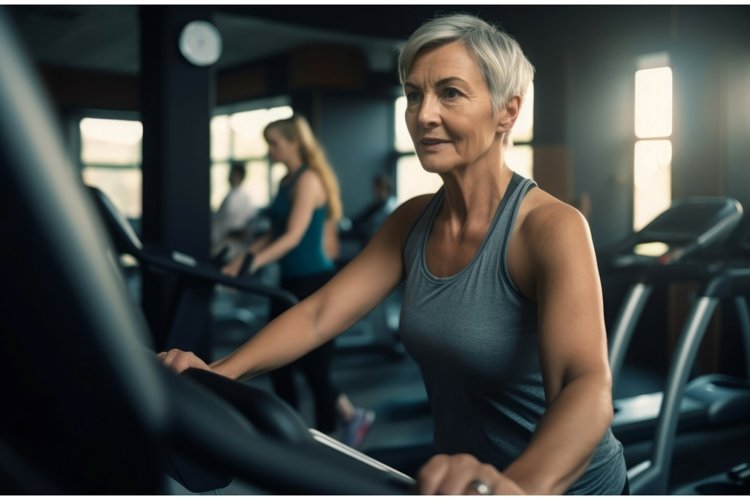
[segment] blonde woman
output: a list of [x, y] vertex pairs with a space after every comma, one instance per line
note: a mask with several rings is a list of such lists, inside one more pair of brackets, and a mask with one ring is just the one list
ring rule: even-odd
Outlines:
[[[342, 215], [339, 185], [335, 175], [305, 118], [296, 114], [291, 118], [272, 122], [263, 130], [271, 161], [284, 163], [288, 170], [268, 211], [273, 227], [272, 232], [252, 245], [248, 250], [249, 271], [253, 273], [261, 267], [278, 261], [281, 269], [281, 285], [302, 300], [323, 286], [334, 275], [335, 267], [332, 259], [336, 254], [337, 243], [335, 228]], [[330, 367], [334, 348], [331, 340], [290, 365], [274, 370], [271, 376], [276, 393], [296, 408], [300, 408], [293, 374], [296, 368], [302, 371], [312, 391], [315, 404], [315, 427], [322, 432], [330, 433], [335, 430], [337, 413], [346, 424], [342, 440], [353, 447], [359, 447], [374, 419], [374, 412], [354, 408], [347, 396], [335, 389], [330, 376]], [[243, 253], [232, 260], [224, 268], [225, 274], [238, 275], [247, 256]], [[275, 303], [272, 307], [272, 318], [282, 312]]]

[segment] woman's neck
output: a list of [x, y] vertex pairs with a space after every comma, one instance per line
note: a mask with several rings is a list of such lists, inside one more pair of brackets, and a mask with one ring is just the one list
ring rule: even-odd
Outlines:
[[480, 220], [491, 220], [496, 212], [498, 206], [504, 195], [513, 172], [504, 162], [504, 152], [501, 148], [497, 153], [490, 155], [482, 161], [442, 176], [445, 189], [445, 201], [442, 211], [444, 216], [455, 224], [462, 225], [469, 220], [476, 222]]
[[290, 173], [294, 173], [298, 171], [299, 169], [303, 167], [304, 163], [302, 159], [303, 158], [296, 158], [292, 160], [285, 163]]

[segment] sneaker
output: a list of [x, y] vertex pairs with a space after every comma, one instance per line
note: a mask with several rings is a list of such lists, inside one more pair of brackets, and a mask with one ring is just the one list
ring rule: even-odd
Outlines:
[[350, 421], [346, 422], [341, 441], [352, 448], [359, 449], [367, 435], [375, 419], [375, 412], [371, 410], [366, 410], [361, 408], [357, 408], [353, 417]]

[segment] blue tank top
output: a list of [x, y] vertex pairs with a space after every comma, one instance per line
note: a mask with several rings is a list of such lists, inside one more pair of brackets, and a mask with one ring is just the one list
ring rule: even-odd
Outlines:
[[[283, 279], [303, 277], [325, 272], [331, 272], [334, 268], [334, 264], [325, 254], [323, 245], [325, 226], [328, 210], [327, 204], [315, 209], [309, 225], [302, 239], [298, 245], [281, 258], [279, 262]], [[277, 194], [268, 210], [268, 215], [272, 224], [272, 233], [275, 238], [286, 232], [293, 201], [294, 188], [300, 176], [308, 167], [304, 166], [281, 183]]]
[[[469, 453], [501, 470], [505, 469], [527, 446], [538, 423], [547, 408], [538, 354], [537, 305], [522, 294], [510, 278], [506, 260], [509, 239], [522, 199], [535, 183], [514, 173], [485, 238], [471, 262], [459, 272], [449, 277], [434, 276], [427, 267], [425, 253], [430, 230], [444, 200], [444, 189], [438, 191], [414, 225], [403, 248], [406, 277], [400, 324], [402, 342], [420, 366], [434, 419], [434, 443], [438, 452], [448, 454]], [[586, 472], [567, 493], [577, 494], [620, 494], [625, 484], [625, 467], [621, 445], [608, 429]]]

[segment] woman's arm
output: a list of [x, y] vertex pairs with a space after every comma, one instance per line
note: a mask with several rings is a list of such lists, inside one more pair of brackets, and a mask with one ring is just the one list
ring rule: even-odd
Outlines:
[[255, 253], [259, 252], [266, 247], [272, 242], [272, 234], [269, 232], [263, 234], [254, 240], [250, 245], [248, 249], [250, 253]]
[[340, 241], [338, 231], [338, 221], [331, 219], [327, 219], [325, 224], [324, 243], [324, 254], [330, 259], [334, 261], [340, 257]]
[[261, 236], [252, 242], [246, 252], [241, 252], [222, 267], [222, 273], [232, 276], [238, 276], [242, 271], [241, 267], [245, 260], [245, 257], [249, 254], [254, 254], [259, 252], [272, 243], [273, 239], [271, 233], [266, 233]]
[[167, 365], [179, 372], [191, 367], [210, 369], [225, 376], [236, 379], [248, 378], [289, 363], [336, 336], [366, 314], [388, 295], [402, 281], [402, 245], [415, 219], [421, 212], [427, 199], [420, 198], [406, 204], [389, 218], [372, 241], [355, 259], [319, 290], [272, 321], [250, 340], [227, 357], [218, 360], [209, 366], [192, 354], [175, 349], [159, 355]]
[[525, 249], [529, 258], [527, 270], [528, 282], [538, 304], [540, 351], [540, 360], [548, 408], [537, 428], [528, 447], [503, 473], [529, 494], [562, 494], [584, 473], [595, 450], [612, 421], [611, 378], [607, 358], [607, 349], [601, 289], [593, 245], [586, 221], [577, 210], [559, 202], [545, 204], [530, 212], [518, 234], [517, 248]]

